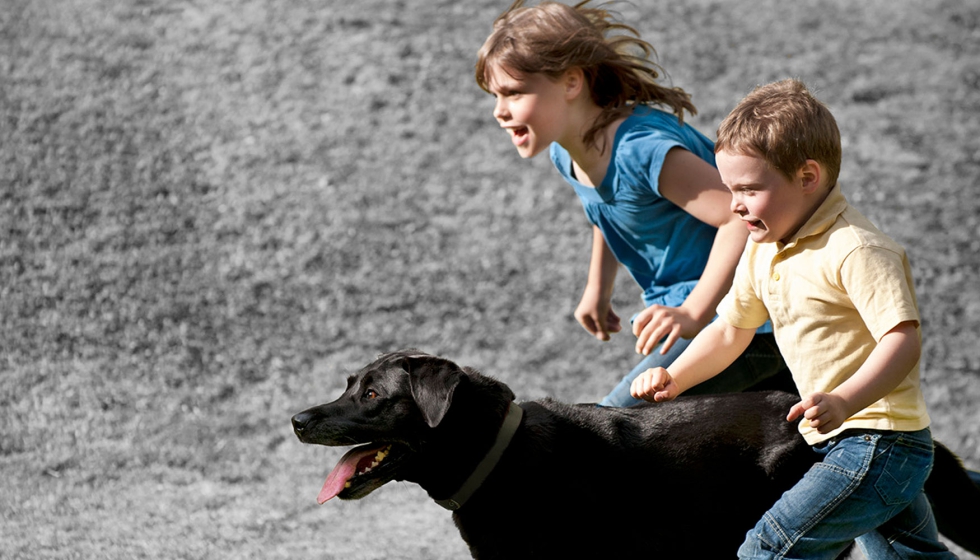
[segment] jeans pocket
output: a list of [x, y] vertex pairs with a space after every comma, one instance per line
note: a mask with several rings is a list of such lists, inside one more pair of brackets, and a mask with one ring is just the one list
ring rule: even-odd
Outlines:
[[829, 441], [824, 460], [820, 465], [847, 474], [857, 480], [863, 479], [869, 472], [874, 459], [884, 443], [881, 433], [872, 433], [858, 434], [846, 432], [840, 436]]
[[914, 437], [919, 433], [912, 433], [910, 438], [901, 433], [885, 455], [878, 459], [884, 462], [874, 487], [885, 504], [890, 505], [900, 505], [909, 503], [921, 492], [925, 481], [928, 477], [932, 467], [933, 452], [931, 442], [926, 446], [920, 438]]

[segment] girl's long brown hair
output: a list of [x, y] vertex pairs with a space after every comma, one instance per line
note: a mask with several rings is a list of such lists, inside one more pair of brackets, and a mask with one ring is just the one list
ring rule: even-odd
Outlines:
[[603, 110], [582, 138], [586, 145], [595, 145], [600, 132], [617, 119], [629, 114], [637, 103], [670, 107], [682, 122], [685, 109], [693, 115], [697, 112], [688, 93], [679, 88], [663, 86], [656, 82], [664, 70], [650, 59], [656, 52], [632, 27], [616, 21], [608, 11], [600, 7], [587, 7], [589, 0], [581, 2], [573, 7], [548, 0], [535, 7], [526, 7], [523, 0], [518, 0], [495, 20], [492, 32], [479, 51], [475, 71], [476, 81], [483, 90], [490, 92], [489, 71], [494, 67], [521, 74], [540, 73], [556, 79], [572, 68], [582, 68], [594, 102]]

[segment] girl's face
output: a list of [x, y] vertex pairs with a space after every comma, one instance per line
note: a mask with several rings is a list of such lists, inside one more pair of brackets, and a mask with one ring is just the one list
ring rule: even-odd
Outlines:
[[512, 142], [523, 159], [533, 157], [548, 147], [553, 142], [560, 142], [565, 138], [567, 118], [565, 111], [568, 106], [567, 89], [561, 80], [555, 81], [542, 74], [522, 74], [515, 72], [508, 73], [498, 65], [490, 65], [489, 70], [489, 89], [496, 99], [493, 115], [503, 129], [508, 131]]

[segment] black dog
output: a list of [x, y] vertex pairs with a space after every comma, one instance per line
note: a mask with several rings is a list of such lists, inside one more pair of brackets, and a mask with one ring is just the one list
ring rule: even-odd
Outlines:
[[[745, 535], [769, 507], [808, 470], [817, 458], [784, 414], [798, 398], [788, 393], [764, 392], [680, 398], [670, 402], [621, 409], [562, 404], [551, 400], [513, 404], [514, 394], [505, 384], [443, 359], [411, 350], [382, 356], [349, 378], [347, 390], [336, 401], [300, 412], [291, 421], [302, 442], [334, 446], [366, 444], [347, 453], [328, 478], [317, 500], [361, 498], [393, 479], [419, 483], [439, 504], [454, 510], [453, 517], [474, 558], [657, 557], [732, 558]], [[955, 457], [938, 444], [936, 465], [927, 488], [944, 535], [977, 554], [980, 542], [969, 519], [976, 516], [980, 495]]]

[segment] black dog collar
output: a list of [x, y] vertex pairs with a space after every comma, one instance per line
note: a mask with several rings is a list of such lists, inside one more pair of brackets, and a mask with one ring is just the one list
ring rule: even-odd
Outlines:
[[462, 507], [475, 491], [479, 488], [495, 467], [514, 436], [523, 416], [523, 409], [514, 402], [511, 402], [494, 444], [487, 454], [457, 492], [448, 499], [434, 500], [441, 506], [452, 511], [457, 510]]

